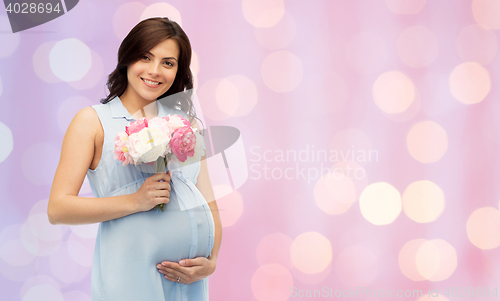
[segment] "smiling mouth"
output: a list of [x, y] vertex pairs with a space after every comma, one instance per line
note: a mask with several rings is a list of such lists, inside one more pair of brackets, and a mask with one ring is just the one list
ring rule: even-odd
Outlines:
[[145, 79], [141, 77], [141, 81], [142, 80], [146, 83], [150, 85], [160, 85], [161, 83], [162, 82], [153, 81], [146, 79]]

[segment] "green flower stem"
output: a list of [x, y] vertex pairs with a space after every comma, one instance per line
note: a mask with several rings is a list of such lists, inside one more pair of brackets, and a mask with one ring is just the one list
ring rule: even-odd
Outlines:
[[[155, 168], [155, 172], [166, 172], [166, 168], [168, 163], [168, 158], [166, 158], [170, 156], [166, 156], [163, 158], [161, 157], [156, 160], [154, 164]], [[163, 203], [155, 206], [155, 209], [159, 208], [163, 212], [165, 207], [165, 203]]]

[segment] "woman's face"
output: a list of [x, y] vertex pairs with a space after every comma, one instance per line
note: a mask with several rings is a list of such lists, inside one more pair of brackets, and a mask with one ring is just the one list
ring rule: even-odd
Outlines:
[[128, 97], [135, 98], [144, 101], [150, 102], [155, 100], [170, 88], [175, 79], [178, 67], [179, 52], [179, 48], [176, 41], [172, 39], [167, 39], [158, 44], [147, 53], [138, 61], [128, 66], [127, 70], [128, 84], [125, 93]]

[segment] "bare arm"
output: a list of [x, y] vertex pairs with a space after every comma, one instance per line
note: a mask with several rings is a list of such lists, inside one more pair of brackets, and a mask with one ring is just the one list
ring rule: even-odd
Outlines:
[[[87, 172], [93, 159], [96, 133], [100, 129], [101, 125], [96, 112], [92, 107], [86, 107], [77, 113], [70, 124], [64, 136], [60, 159], [54, 178], [49, 198], [47, 213], [51, 224], [65, 224], [74, 225], [96, 223], [114, 219], [150, 209], [160, 203], [168, 203], [168, 199], [170, 187], [169, 183], [170, 175], [158, 173], [147, 179], [140, 189], [136, 193], [127, 195], [103, 198], [93, 198], [79, 197], [78, 195]], [[156, 182], [163, 178], [166, 182]]]
[[[207, 163], [206, 155], [201, 158], [201, 162], [200, 171], [197, 180], [196, 186], [202, 194], [207, 202], [211, 210], [214, 220], [215, 231], [214, 244], [211, 255], [210, 255], [209, 259], [216, 261], [219, 251], [221, 245], [222, 237], [222, 228], [220, 216], [218, 207], [216, 202], [215, 197], [209, 175]], [[195, 119], [192, 123], [192, 128], [200, 129]]]
[[214, 245], [209, 259], [217, 260], [218, 255], [221, 244], [222, 238], [222, 228], [220, 216], [218, 207], [216, 202], [215, 197], [209, 176], [208, 171], [206, 160], [206, 156], [202, 156], [201, 163], [200, 172], [198, 176], [196, 186], [200, 191], [204, 197], [208, 204], [211, 210], [214, 220], [215, 230]]

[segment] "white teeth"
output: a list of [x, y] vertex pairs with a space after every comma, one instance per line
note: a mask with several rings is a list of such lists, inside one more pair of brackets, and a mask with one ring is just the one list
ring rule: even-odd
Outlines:
[[161, 83], [157, 82], [153, 82], [145, 79], [143, 79], [145, 82], [151, 85], [158, 85]]

